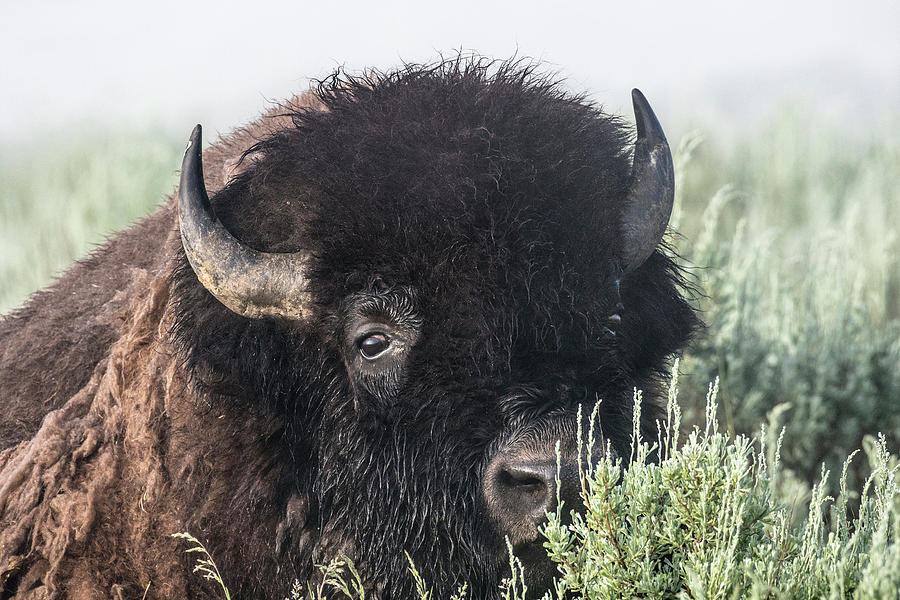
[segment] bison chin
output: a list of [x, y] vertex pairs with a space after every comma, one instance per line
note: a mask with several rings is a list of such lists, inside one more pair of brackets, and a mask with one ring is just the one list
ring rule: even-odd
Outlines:
[[423, 434], [414, 423], [376, 429], [359, 421], [348, 411], [334, 411], [338, 421], [323, 428], [330, 431], [341, 431], [341, 444], [326, 445], [319, 457], [320, 470], [313, 487], [320, 520], [320, 539], [312, 554], [313, 563], [324, 564], [343, 554], [354, 562], [370, 595], [383, 600], [417, 598], [415, 583], [409, 571], [411, 561], [437, 597], [448, 598], [463, 584], [467, 584], [471, 599], [493, 598], [501, 571], [483, 538], [489, 527], [477, 518], [475, 492], [478, 487], [477, 465], [473, 467], [471, 451], [446, 439], [427, 446], [421, 444]]

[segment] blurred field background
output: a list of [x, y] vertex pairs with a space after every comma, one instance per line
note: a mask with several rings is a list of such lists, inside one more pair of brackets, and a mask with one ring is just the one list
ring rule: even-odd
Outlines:
[[[703, 391], [715, 377], [719, 378], [719, 419], [729, 433], [758, 434], [765, 424], [771, 436], [788, 426], [782, 456], [788, 476], [783, 482], [783, 501], [804, 503], [811, 483], [821, 478], [823, 466], [832, 472], [828, 491], [835, 494], [841, 465], [849, 452], [872, 445], [874, 434], [884, 433], [893, 452], [900, 446], [900, 147], [900, 120], [890, 119], [867, 135], [853, 136], [810, 119], [798, 105], [782, 109], [752, 135], [723, 147], [711, 132], [684, 137], [675, 163], [679, 181], [673, 225], [680, 234], [672, 240], [703, 294], [699, 302], [707, 328], [689, 347], [681, 364], [683, 399], [689, 424], [703, 423]], [[856, 461], [849, 473], [850, 490], [860, 489], [865, 479], [863, 461]]]
[[[744, 136], [719, 139], [714, 128], [696, 130], [674, 140], [678, 188], [671, 241], [701, 294], [697, 300], [708, 328], [693, 343], [681, 361], [681, 395], [688, 423], [701, 423], [706, 387], [716, 377], [720, 377], [719, 416], [725, 431], [755, 435], [763, 423], [776, 432], [785, 424], [789, 431], [782, 456], [789, 474], [783, 491], [791, 501], [803, 502], [810, 483], [818, 478], [823, 463], [835, 473], [849, 452], [870, 443], [870, 436], [883, 431], [893, 452], [900, 446], [900, 176], [900, 120], [892, 119], [860, 136], [813, 121], [796, 105], [786, 105]], [[171, 136], [146, 132], [74, 136], [0, 161], [0, 310], [11, 311], [73, 261], [84, 256], [110, 234], [151, 211], [174, 189], [184, 141]], [[850, 471], [851, 489], [861, 484], [857, 471]]]
[[81, 132], [66, 139], [61, 137], [44, 148], [34, 148], [24, 155], [4, 155], [0, 162], [0, 282], [0, 314], [7, 312], [24, 301], [29, 294], [46, 285], [72, 261], [87, 254], [107, 236], [153, 210], [174, 188], [182, 143], [147, 133], [125, 133], [96, 137]]

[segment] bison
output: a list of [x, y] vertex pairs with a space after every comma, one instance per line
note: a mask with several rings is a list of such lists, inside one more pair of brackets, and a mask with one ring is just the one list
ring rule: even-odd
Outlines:
[[[508, 566], [506, 539], [523, 563], [531, 592], [548, 588], [554, 572], [542, 549], [538, 526], [556, 504], [557, 440], [560, 444], [559, 493], [569, 507], [578, 507], [576, 421], [578, 406], [598, 404], [603, 445], [622, 455], [630, 440], [633, 389], [641, 388], [649, 405], [658, 395], [668, 358], [683, 346], [698, 323], [680, 271], [661, 246], [673, 200], [673, 165], [663, 130], [642, 93], [633, 90], [636, 131], [528, 64], [459, 58], [355, 76], [339, 73], [202, 152], [200, 128], [195, 129], [184, 157], [178, 194], [152, 215], [120, 233], [0, 323], [0, 585], [2, 598], [207, 598], [217, 591], [191, 571], [191, 558], [170, 534], [188, 530], [206, 542], [235, 598], [284, 598], [294, 580], [314, 581], [317, 566], [342, 555], [353, 560], [370, 595], [385, 600], [416, 596], [405, 552], [439, 598], [466, 584], [470, 598], [493, 598]], [[644, 410], [641, 427], [655, 433], [654, 410]]]

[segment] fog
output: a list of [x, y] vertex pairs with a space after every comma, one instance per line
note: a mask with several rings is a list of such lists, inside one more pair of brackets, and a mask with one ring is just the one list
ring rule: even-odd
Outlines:
[[369, 67], [388, 69], [405, 61], [422, 62], [463, 49], [498, 58], [535, 57], [560, 74], [572, 90], [585, 91], [612, 110], [630, 114], [630, 88], [640, 86], [675, 136], [696, 125], [731, 130], [748, 127], [787, 102], [831, 122], [856, 128], [873, 126], [900, 107], [900, 1], [874, 0], [849, 4], [837, 1], [728, 3], [724, 2], [559, 2], [458, 2], [439, 4], [403, 2], [228, 2], [192, 3], [167, 0], [139, 5], [108, 0], [14, 2], [6, 0], [0, 7], [0, 145], [5, 153], [55, 134], [81, 129], [151, 128], [186, 137], [194, 122], [222, 132], [253, 118], [273, 100], [284, 99], [341, 66], [352, 72]]

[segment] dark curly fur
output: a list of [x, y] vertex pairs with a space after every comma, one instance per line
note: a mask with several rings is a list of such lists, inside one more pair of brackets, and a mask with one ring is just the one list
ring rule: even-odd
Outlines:
[[[164, 495], [177, 524], [205, 538], [237, 598], [281, 598], [292, 578], [311, 578], [313, 566], [343, 552], [355, 559], [367, 584], [383, 598], [413, 598], [405, 549], [440, 598], [467, 581], [473, 598], [491, 597], [503, 573], [505, 546], [479, 505], [481, 472], [499, 446], [543, 428], [573, 432], [555, 425], [573, 417], [579, 404], [602, 399], [600, 417], [605, 437], [620, 450], [629, 442], [632, 388], [645, 389], [644, 429], [655, 434], [653, 404], [666, 358], [683, 346], [697, 323], [674, 262], [659, 250], [621, 282], [622, 320], [614, 336], [605, 328], [616, 303], [622, 203], [630, 184], [631, 133], [624, 123], [522, 63], [459, 59], [359, 77], [338, 74], [317, 86], [315, 103], [281, 110], [278, 124], [245, 150], [244, 170], [211, 198], [225, 226], [247, 245], [263, 251], [306, 251], [312, 309], [310, 319], [246, 319], [227, 310], [198, 281], [173, 235], [164, 247], [172, 261], [158, 273], [168, 288], [157, 351], [170, 358], [179, 387], [167, 401], [169, 425], [157, 427], [168, 478]], [[352, 339], [354, 322], [376, 317], [402, 329], [412, 342], [402, 364], [376, 372], [357, 366]]]

